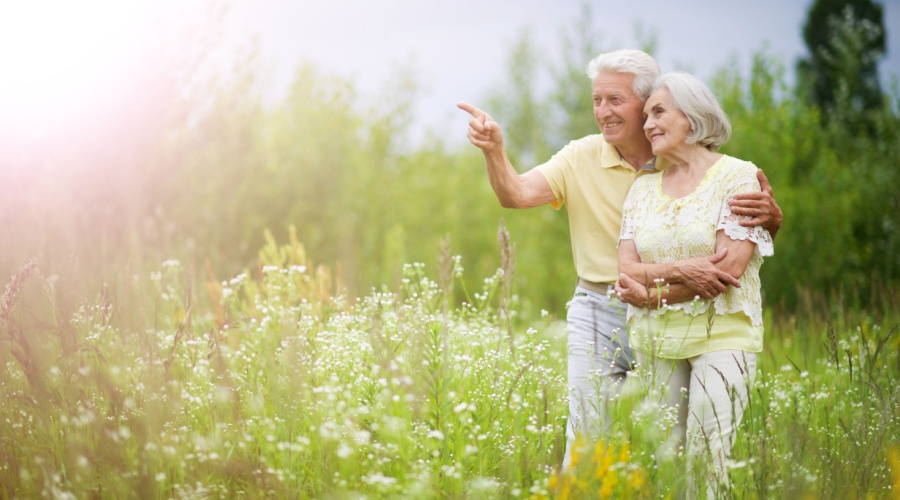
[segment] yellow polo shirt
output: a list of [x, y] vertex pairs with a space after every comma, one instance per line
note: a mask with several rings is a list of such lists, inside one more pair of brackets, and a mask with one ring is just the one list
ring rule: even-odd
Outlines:
[[535, 167], [547, 180], [556, 199], [551, 205], [558, 210], [565, 204], [567, 208], [574, 262], [578, 276], [589, 281], [612, 284], [618, 278], [617, 249], [624, 201], [632, 184], [639, 175], [657, 172], [669, 165], [659, 157], [656, 167], [637, 171], [621, 158], [617, 149], [606, 142], [600, 133], [572, 141], [545, 163]]

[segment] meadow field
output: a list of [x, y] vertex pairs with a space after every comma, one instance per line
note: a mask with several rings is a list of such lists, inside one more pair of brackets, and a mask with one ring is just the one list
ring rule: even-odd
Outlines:
[[[586, 445], [572, 469], [560, 472], [567, 412], [564, 323], [546, 311], [524, 311], [511, 283], [516, 263], [502, 226], [497, 271], [467, 291], [460, 259], [445, 241], [434, 266], [406, 264], [401, 285], [358, 296], [333, 295], [333, 277], [327, 268], [312, 264], [298, 240], [280, 244], [270, 237], [255, 266], [224, 281], [209, 281], [178, 260], [166, 261], [148, 275], [134, 275], [125, 295], [106, 288], [56, 324], [36, 320], [38, 310], [54, 311], [53, 282], [34, 262], [24, 265], [7, 286], [0, 302], [3, 376], [0, 380], [0, 495], [4, 498], [597, 498], [675, 498], [685, 482], [682, 461], [655, 463], [655, 446], [672, 424], [665, 411], [625, 397], [610, 438]], [[878, 305], [869, 309], [847, 308], [840, 300], [805, 303], [796, 314], [767, 312], [765, 350], [729, 469], [737, 498], [900, 498], [900, 295], [888, 289], [874, 291]], [[140, 326], [123, 327], [123, 315], [141, 315]]]
[[[567, 416], [565, 311], [576, 279], [564, 209], [502, 210], [490, 188], [481, 153], [466, 143], [464, 127], [453, 137], [416, 129], [421, 142], [411, 142], [414, 104], [429, 83], [411, 67], [399, 67], [380, 95], [362, 94], [356, 81], [303, 62], [283, 98], [267, 98], [265, 73], [252, 48], [238, 54], [228, 68], [213, 63], [216, 26], [189, 26], [179, 35], [165, 17], [142, 24], [154, 43], [132, 58], [134, 75], [96, 82], [85, 102], [61, 104], [34, 93], [35, 111], [20, 106], [20, 94], [1, 94], [7, 105], [0, 122], [0, 498], [678, 498], [685, 488], [684, 456], [657, 463], [654, 452], [672, 425], [671, 415], [625, 390], [609, 435], [600, 442], [584, 442], [573, 469], [561, 472]], [[736, 60], [707, 80], [731, 120], [734, 134], [721, 152], [751, 161], [766, 172], [785, 217], [774, 250], [761, 269], [766, 333], [758, 373], [729, 468], [732, 487], [719, 496], [743, 498], [900, 499], [900, 173], [900, 82], [894, 74], [881, 87], [861, 78], [861, 63], [881, 56], [864, 48], [883, 34], [875, 24], [844, 15], [819, 50], [833, 62], [834, 102], [816, 102], [812, 76], [791, 78], [787, 63], [761, 47], [743, 71]], [[503, 125], [510, 160], [521, 171], [541, 163], [573, 139], [597, 133], [585, 63], [604, 51], [598, 29], [583, 15], [561, 31], [563, 54], [545, 54], [525, 30], [509, 47], [505, 75], [477, 104]], [[72, 112], [54, 122], [35, 112]], [[877, 91], [873, 99], [859, 99], [860, 86]], [[639, 47], [655, 53], [651, 35]]]

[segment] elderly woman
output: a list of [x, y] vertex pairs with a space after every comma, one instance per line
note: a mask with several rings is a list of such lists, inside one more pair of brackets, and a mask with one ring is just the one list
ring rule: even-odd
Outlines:
[[[615, 287], [622, 301], [634, 306], [627, 309], [632, 348], [636, 351], [639, 368], [662, 394], [664, 403], [678, 410], [672, 438], [678, 443], [687, 439], [687, 457], [690, 471], [688, 486], [694, 488], [691, 479], [700, 474], [706, 477], [709, 495], [728, 479], [725, 468], [748, 397], [762, 343], [763, 333], [759, 270], [763, 257], [773, 254], [772, 238], [765, 228], [740, 226], [741, 218], [730, 211], [728, 199], [738, 193], [760, 190], [755, 165], [716, 152], [730, 138], [730, 123], [712, 93], [697, 78], [680, 72], [661, 75], [643, 109], [647, 119], [643, 128], [655, 155], [664, 157], [673, 164], [661, 173], [639, 177], [632, 187], [625, 202], [618, 252], [620, 278]], [[715, 265], [740, 281], [738, 286], [731, 286], [713, 299], [701, 300], [685, 287], [656, 280], [673, 263], [721, 252], [724, 257]], [[708, 475], [697, 470], [696, 461], [705, 461], [711, 466]]]

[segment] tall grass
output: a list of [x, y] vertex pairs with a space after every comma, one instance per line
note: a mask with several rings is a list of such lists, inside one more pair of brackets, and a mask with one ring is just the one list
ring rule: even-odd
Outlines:
[[[184, 265], [171, 260], [143, 281], [149, 285], [144, 298], [154, 313], [143, 329], [118, 328], [116, 310], [134, 305], [89, 300], [73, 315], [74, 347], [64, 350], [58, 327], [33, 322], [26, 305], [5, 316], [3, 339], [2, 417], [7, 424], [0, 433], [0, 489], [5, 497], [61, 496], [156, 497], [245, 494], [311, 497], [343, 496], [355, 492], [379, 495], [405, 493], [428, 498], [439, 492], [453, 496], [505, 496], [540, 484], [559, 455], [564, 402], [558, 332], [546, 321], [522, 333], [501, 324], [498, 300], [513, 313], [515, 298], [500, 296], [507, 287], [500, 270], [467, 302], [451, 310], [440, 287], [425, 276], [422, 264], [407, 265], [401, 290], [375, 292], [356, 300], [332, 294], [331, 276], [307, 261], [300, 243], [279, 246], [270, 240], [257, 268], [225, 281], [194, 286], [195, 277]], [[33, 264], [14, 277], [10, 290], [20, 287], [33, 271]], [[443, 273], [460, 278], [458, 259], [451, 258]]]
[[[149, 276], [135, 276], [132, 293], [141, 303], [117, 302], [108, 287], [85, 299], [73, 315], [51, 325], [33, 313], [40, 308], [53, 308], [52, 282], [32, 262], [13, 278], [3, 297], [0, 396], [0, 491], [3, 497], [139, 497], [143, 498], [261, 496], [324, 498], [411, 496], [415, 498], [604, 497], [652, 498], [678, 494], [685, 478], [680, 462], [659, 467], [653, 456], [663, 423], [658, 411], [632, 399], [606, 440], [587, 445], [572, 470], [560, 473], [566, 413], [565, 340], [563, 327], [548, 314], [520, 318], [518, 297], [507, 287], [513, 270], [508, 233], [501, 227], [502, 266], [469, 295], [460, 263], [445, 240], [433, 273], [422, 264], [406, 265], [399, 288], [375, 290], [357, 299], [336, 293], [331, 273], [311, 263], [296, 238], [281, 246], [270, 236], [256, 267], [224, 281], [200, 278], [188, 265], [169, 260]], [[729, 470], [737, 497], [894, 497], [898, 494], [900, 433], [900, 339], [897, 292], [884, 289], [882, 305], [871, 309], [839, 309], [826, 302], [797, 316], [768, 314], [766, 348]], [[17, 291], [31, 286], [44, 289], [42, 304], [16, 301]], [[126, 308], [147, 310], [142, 327], [122, 326]], [[453, 300], [450, 289], [459, 284], [463, 302]]]

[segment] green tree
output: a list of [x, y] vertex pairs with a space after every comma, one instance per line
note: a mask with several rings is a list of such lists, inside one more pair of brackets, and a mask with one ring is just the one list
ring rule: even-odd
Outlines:
[[558, 150], [570, 141], [592, 134], [600, 133], [593, 113], [592, 84], [585, 71], [588, 62], [604, 51], [599, 46], [600, 35], [592, 23], [593, 16], [590, 4], [583, 4], [581, 14], [570, 29], [561, 33], [561, 52], [553, 59], [556, 63], [552, 68], [553, 89], [549, 96], [555, 125], [551, 130], [551, 143], [554, 150]]
[[543, 71], [546, 59], [534, 41], [530, 31], [522, 30], [510, 50], [506, 64], [508, 72], [508, 80], [489, 97], [487, 109], [503, 126], [505, 143], [507, 150], [515, 164], [521, 168], [527, 168], [545, 161], [550, 153], [546, 138], [549, 126], [547, 122], [548, 108], [547, 104], [542, 98], [539, 84], [546, 73]]
[[807, 20], [803, 28], [803, 37], [811, 56], [799, 62], [798, 71], [801, 82], [805, 82], [808, 97], [824, 111], [845, 106], [857, 111], [877, 109], [882, 106], [882, 95], [878, 75], [878, 61], [884, 54], [886, 37], [883, 20], [883, 7], [871, 0], [816, 0], [809, 12]]

